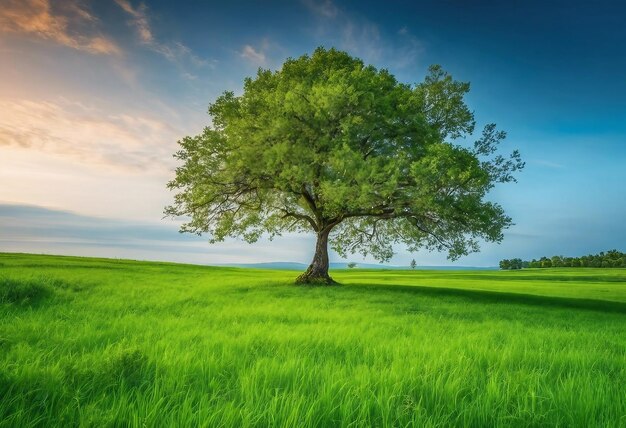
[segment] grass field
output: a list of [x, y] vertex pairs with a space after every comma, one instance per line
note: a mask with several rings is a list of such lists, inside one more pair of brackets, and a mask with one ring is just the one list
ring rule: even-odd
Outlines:
[[208, 426], [300, 427], [305, 426], [435, 426], [502, 427], [531, 426], [626, 427], [626, 269], [549, 269], [514, 272], [478, 271], [337, 271], [332, 274], [343, 286], [312, 289], [290, 285], [297, 272], [256, 270], [70, 257], [0, 254], [0, 427], [57, 426]]

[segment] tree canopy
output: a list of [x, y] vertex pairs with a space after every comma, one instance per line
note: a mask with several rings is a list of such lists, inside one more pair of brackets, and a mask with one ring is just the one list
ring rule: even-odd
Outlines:
[[359, 59], [338, 50], [319, 48], [313, 54], [289, 59], [276, 71], [260, 69], [255, 77], [245, 79], [243, 93], [224, 92], [208, 109], [213, 123], [199, 135], [184, 137], [175, 156], [182, 163], [168, 187], [177, 191], [173, 204], [166, 208], [166, 214], [189, 217], [181, 231], [210, 235], [212, 243], [233, 235], [254, 243], [265, 232], [270, 238], [285, 232], [313, 231], [317, 236], [316, 252], [311, 267], [299, 278], [303, 282], [329, 282], [327, 243], [342, 256], [357, 252], [385, 261], [393, 256], [393, 244], [404, 244], [410, 252], [422, 248], [447, 251], [449, 258], [454, 259], [479, 249], [479, 240], [500, 242], [503, 230], [513, 223], [501, 206], [485, 199], [493, 184], [515, 181], [513, 174], [524, 166], [516, 150], [506, 157], [497, 153], [498, 145], [506, 136], [492, 124], [487, 125], [473, 144], [465, 142], [475, 132], [474, 114], [463, 101], [470, 84], [456, 81], [439, 66], [431, 66], [424, 82], [412, 85], [399, 82], [386, 70], [366, 65]]

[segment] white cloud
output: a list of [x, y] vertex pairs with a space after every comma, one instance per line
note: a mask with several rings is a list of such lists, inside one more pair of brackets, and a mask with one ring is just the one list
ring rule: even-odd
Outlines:
[[144, 4], [140, 4], [136, 9], [126, 0], [114, 0], [124, 11], [132, 16], [134, 25], [142, 42], [148, 44], [153, 43], [154, 39], [146, 13], [146, 8]]
[[340, 47], [370, 63], [378, 64], [385, 67], [401, 69], [415, 64], [424, 49], [422, 43], [405, 27], [401, 28], [396, 34], [383, 36], [377, 24], [365, 19], [350, 17], [346, 15], [342, 25], [338, 27], [342, 30], [339, 39]]
[[241, 51], [240, 55], [247, 60], [256, 65], [264, 65], [266, 62], [266, 57], [265, 53], [261, 50], [257, 50], [249, 45], [245, 45]]
[[304, 5], [314, 13], [316, 26], [314, 32], [321, 44], [326, 45], [330, 44], [362, 59], [367, 63], [394, 69], [400, 69], [414, 65], [417, 61], [424, 48], [422, 44], [411, 32], [408, 27], [401, 27], [396, 33], [386, 34], [382, 32], [377, 24], [362, 16], [337, 7], [330, 1], [303, 0]]
[[317, 1], [315, 0], [303, 0], [303, 4], [316, 14], [321, 16], [325, 18], [335, 18], [339, 14], [339, 10], [337, 6], [330, 0]]
[[[173, 42], [167, 43], [159, 41], [155, 36], [151, 26], [146, 5], [142, 3], [135, 7], [131, 4], [129, 0], [114, 0], [125, 12], [131, 16], [131, 23], [134, 27], [141, 43], [153, 51], [161, 55], [170, 61], [182, 66], [182, 64], [187, 62], [196, 67], [210, 66], [214, 65], [211, 61], [201, 58], [193, 53], [192, 50], [181, 42]], [[184, 75], [189, 73], [183, 72]]]
[[343, 25], [341, 39], [341, 47], [362, 58], [369, 62], [378, 62], [385, 50], [381, 42], [380, 32], [376, 24], [366, 21], [360, 23], [356, 23], [351, 20], [347, 20]]
[[0, 32], [8, 32], [32, 35], [78, 50], [94, 54], [117, 55], [122, 53], [121, 48], [111, 39], [94, 30], [98, 23], [98, 19], [94, 16], [78, 2], [70, 1], [59, 3], [54, 9], [49, 0], [7, 0], [0, 8]]
[[267, 37], [264, 37], [251, 44], [246, 44], [239, 50], [234, 52], [250, 64], [256, 67], [273, 68], [280, 68], [285, 57], [288, 56], [288, 52], [285, 48], [275, 41]]

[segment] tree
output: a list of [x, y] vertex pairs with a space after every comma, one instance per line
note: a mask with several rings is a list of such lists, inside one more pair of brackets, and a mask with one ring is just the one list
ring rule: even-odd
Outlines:
[[478, 241], [501, 242], [503, 230], [513, 224], [500, 205], [485, 200], [486, 193], [497, 183], [515, 181], [513, 174], [524, 166], [517, 151], [506, 157], [495, 152], [506, 135], [492, 124], [487, 125], [473, 145], [462, 145], [463, 138], [474, 134], [475, 118], [463, 100], [470, 84], [456, 81], [438, 66], [432, 66], [423, 83], [411, 85], [398, 82], [386, 69], [379, 70], [340, 50], [319, 48], [311, 55], [287, 60], [278, 71], [259, 69], [255, 78], [246, 78], [241, 96], [226, 91], [208, 108], [213, 123], [199, 135], [184, 137], [175, 156], [181, 163], [168, 187], [177, 192], [173, 204], [165, 209], [168, 215], [190, 217], [180, 231], [210, 235], [212, 243], [230, 236], [240, 236], [252, 243], [265, 233], [271, 238], [283, 232], [313, 231], [316, 236], [315, 254], [309, 268], [296, 281], [300, 283], [334, 283], [328, 274], [328, 244], [342, 256], [356, 252], [387, 262], [393, 254], [393, 244], [403, 243], [411, 252], [423, 247], [430, 250], [446, 250], [451, 260], [479, 250]]
[[515, 258], [513, 259], [505, 259], [500, 261], [499, 264], [500, 269], [505, 270], [517, 270], [522, 269], [523, 265], [524, 262], [519, 258]]
[[412, 259], [410, 263], [410, 265], [411, 269], [415, 269], [417, 265], [416, 261], [414, 260], [416, 259]]
[[353, 262], [349, 262], [347, 265], [347, 267], [351, 269], [356, 267], [357, 265], [357, 263]]

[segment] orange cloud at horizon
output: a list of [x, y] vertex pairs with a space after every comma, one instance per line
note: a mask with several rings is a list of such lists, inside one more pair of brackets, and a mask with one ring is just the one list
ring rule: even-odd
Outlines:
[[98, 19], [77, 2], [65, 2], [57, 8], [53, 8], [49, 0], [8, 0], [0, 10], [0, 32], [21, 34], [33, 36], [75, 49], [93, 54], [120, 55], [123, 51], [113, 40], [97, 31]]
[[0, 99], [0, 110], [4, 113], [0, 117], [0, 147], [10, 147], [39, 152], [76, 160], [99, 168], [134, 171], [166, 171], [172, 168], [172, 154], [175, 149], [175, 143], [182, 131], [146, 113], [123, 112], [113, 113], [107, 112], [96, 106], [68, 100], [48, 101], [25, 99]]

